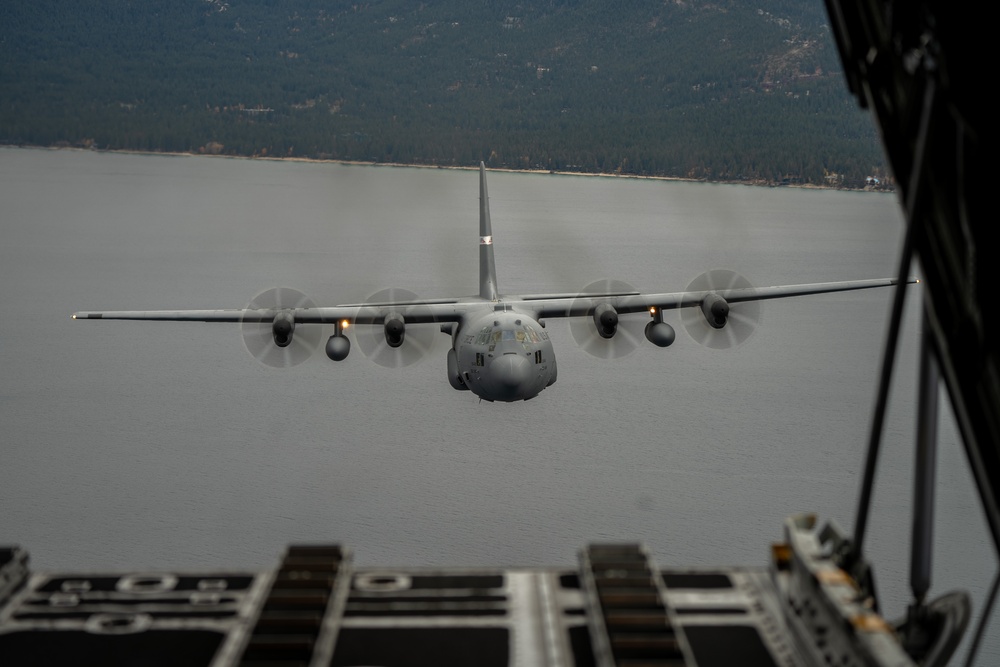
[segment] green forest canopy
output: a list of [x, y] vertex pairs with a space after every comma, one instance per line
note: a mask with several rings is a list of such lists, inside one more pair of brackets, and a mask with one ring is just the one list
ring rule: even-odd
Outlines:
[[471, 3], [452, 0], [420, 3], [392, 0], [353, 3], [312, 0], [96, 0], [87, 4], [48, 1], [3, 4], [0, 15], [0, 142], [41, 145], [85, 145], [105, 149], [208, 152], [253, 156], [290, 156], [435, 165], [473, 165], [484, 159], [491, 166], [748, 181], [859, 184], [866, 176], [885, 172], [881, 150], [870, 120], [848, 95], [821, 2], [797, 0], [653, 2], [582, 0]]

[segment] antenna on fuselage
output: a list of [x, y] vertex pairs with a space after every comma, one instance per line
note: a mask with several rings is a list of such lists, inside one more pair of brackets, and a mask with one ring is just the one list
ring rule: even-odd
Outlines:
[[498, 293], [489, 206], [489, 201], [486, 181], [485, 164], [481, 161], [480, 169], [480, 297], [486, 300], [493, 301], [498, 300]]

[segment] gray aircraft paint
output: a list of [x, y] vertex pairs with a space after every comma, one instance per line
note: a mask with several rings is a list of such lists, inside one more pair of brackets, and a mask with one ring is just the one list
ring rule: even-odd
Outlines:
[[[682, 308], [701, 309], [705, 319], [694, 319], [719, 331], [728, 327], [727, 318], [735, 318], [741, 303], [799, 296], [887, 287], [897, 284], [890, 278], [762, 287], [752, 287], [744, 281], [732, 287], [668, 293], [645, 293], [622, 291], [575, 294], [501, 295], [498, 290], [485, 164], [479, 164], [480, 287], [478, 297], [449, 297], [426, 301], [368, 302], [330, 307], [285, 307], [281, 304], [274, 308], [160, 311], [80, 311], [73, 314], [75, 320], [125, 320], [272, 323], [274, 345], [283, 348], [293, 341], [295, 328], [319, 324], [335, 325], [335, 330], [325, 347], [330, 360], [340, 362], [347, 358], [350, 347], [345, 338], [348, 325], [373, 325], [385, 327], [385, 343], [391, 347], [406, 345], [405, 326], [445, 323], [441, 331], [452, 334], [454, 353], [446, 356], [446, 372], [450, 385], [459, 390], [467, 388], [484, 400], [510, 402], [531, 399], [556, 380], [555, 356], [550, 339], [529, 333], [543, 330], [542, 318], [592, 317], [595, 335], [609, 345], [618, 334], [619, 316], [646, 312], [661, 331], [646, 328], [646, 339], [662, 348], [671, 345], [675, 337], [671, 327], [662, 322], [662, 311]], [[492, 327], [491, 340], [476, 340], [487, 333], [485, 328]]]

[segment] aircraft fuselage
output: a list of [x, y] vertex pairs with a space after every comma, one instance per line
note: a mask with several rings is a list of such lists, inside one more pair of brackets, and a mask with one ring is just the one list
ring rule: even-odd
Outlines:
[[556, 363], [552, 344], [547, 333], [539, 322], [527, 314], [507, 309], [497, 304], [497, 310], [472, 313], [461, 323], [453, 339], [453, 348], [448, 355], [448, 378], [455, 389], [467, 389], [485, 400], [510, 402], [531, 399], [556, 380]]

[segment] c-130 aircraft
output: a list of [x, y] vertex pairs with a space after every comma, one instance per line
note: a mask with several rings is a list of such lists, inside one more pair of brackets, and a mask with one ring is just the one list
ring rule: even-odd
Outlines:
[[370, 325], [372, 336], [355, 335], [364, 352], [382, 365], [406, 365], [416, 359], [421, 350], [420, 330], [435, 322], [453, 341], [447, 355], [447, 378], [454, 390], [469, 391], [487, 401], [509, 402], [532, 399], [557, 380], [556, 358], [544, 321], [553, 318], [577, 318], [572, 333], [591, 354], [609, 357], [627, 353], [638, 339], [619, 315], [646, 312], [650, 318], [644, 328], [645, 339], [659, 347], [669, 347], [677, 337], [672, 326], [663, 321], [663, 310], [681, 309], [682, 322], [696, 340], [712, 347], [728, 347], [749, 334], [762, 300], [896, 285], [897, 279], [874, 279], [754, 288], [736, 273], [718, 270], [698, 276], [685, 292], [641, 294], [622, 282], [601, 281], [576, 294], [503, 295], [498, 291], [485, 166], [480, 162], [480, 268], [479, 295], [421, 301], [405, 290], [385, 290], [366, 303], [317, 308], [297, 290], [279, 288], [262, 293], [244, 309], [159, 311], [89, 311], [73, 313], [74, 319], [234, 322], [242, 324], [245, 343], [252, 354], [270, 366], [291, 366], [308, 358], [318, 343], [323, 328], [313, 325], [333, 325], [334, 331], [325, 344], [326, 355], [335, 362], [346, 359], [352, 346], [345, 332], [353, 325]]

